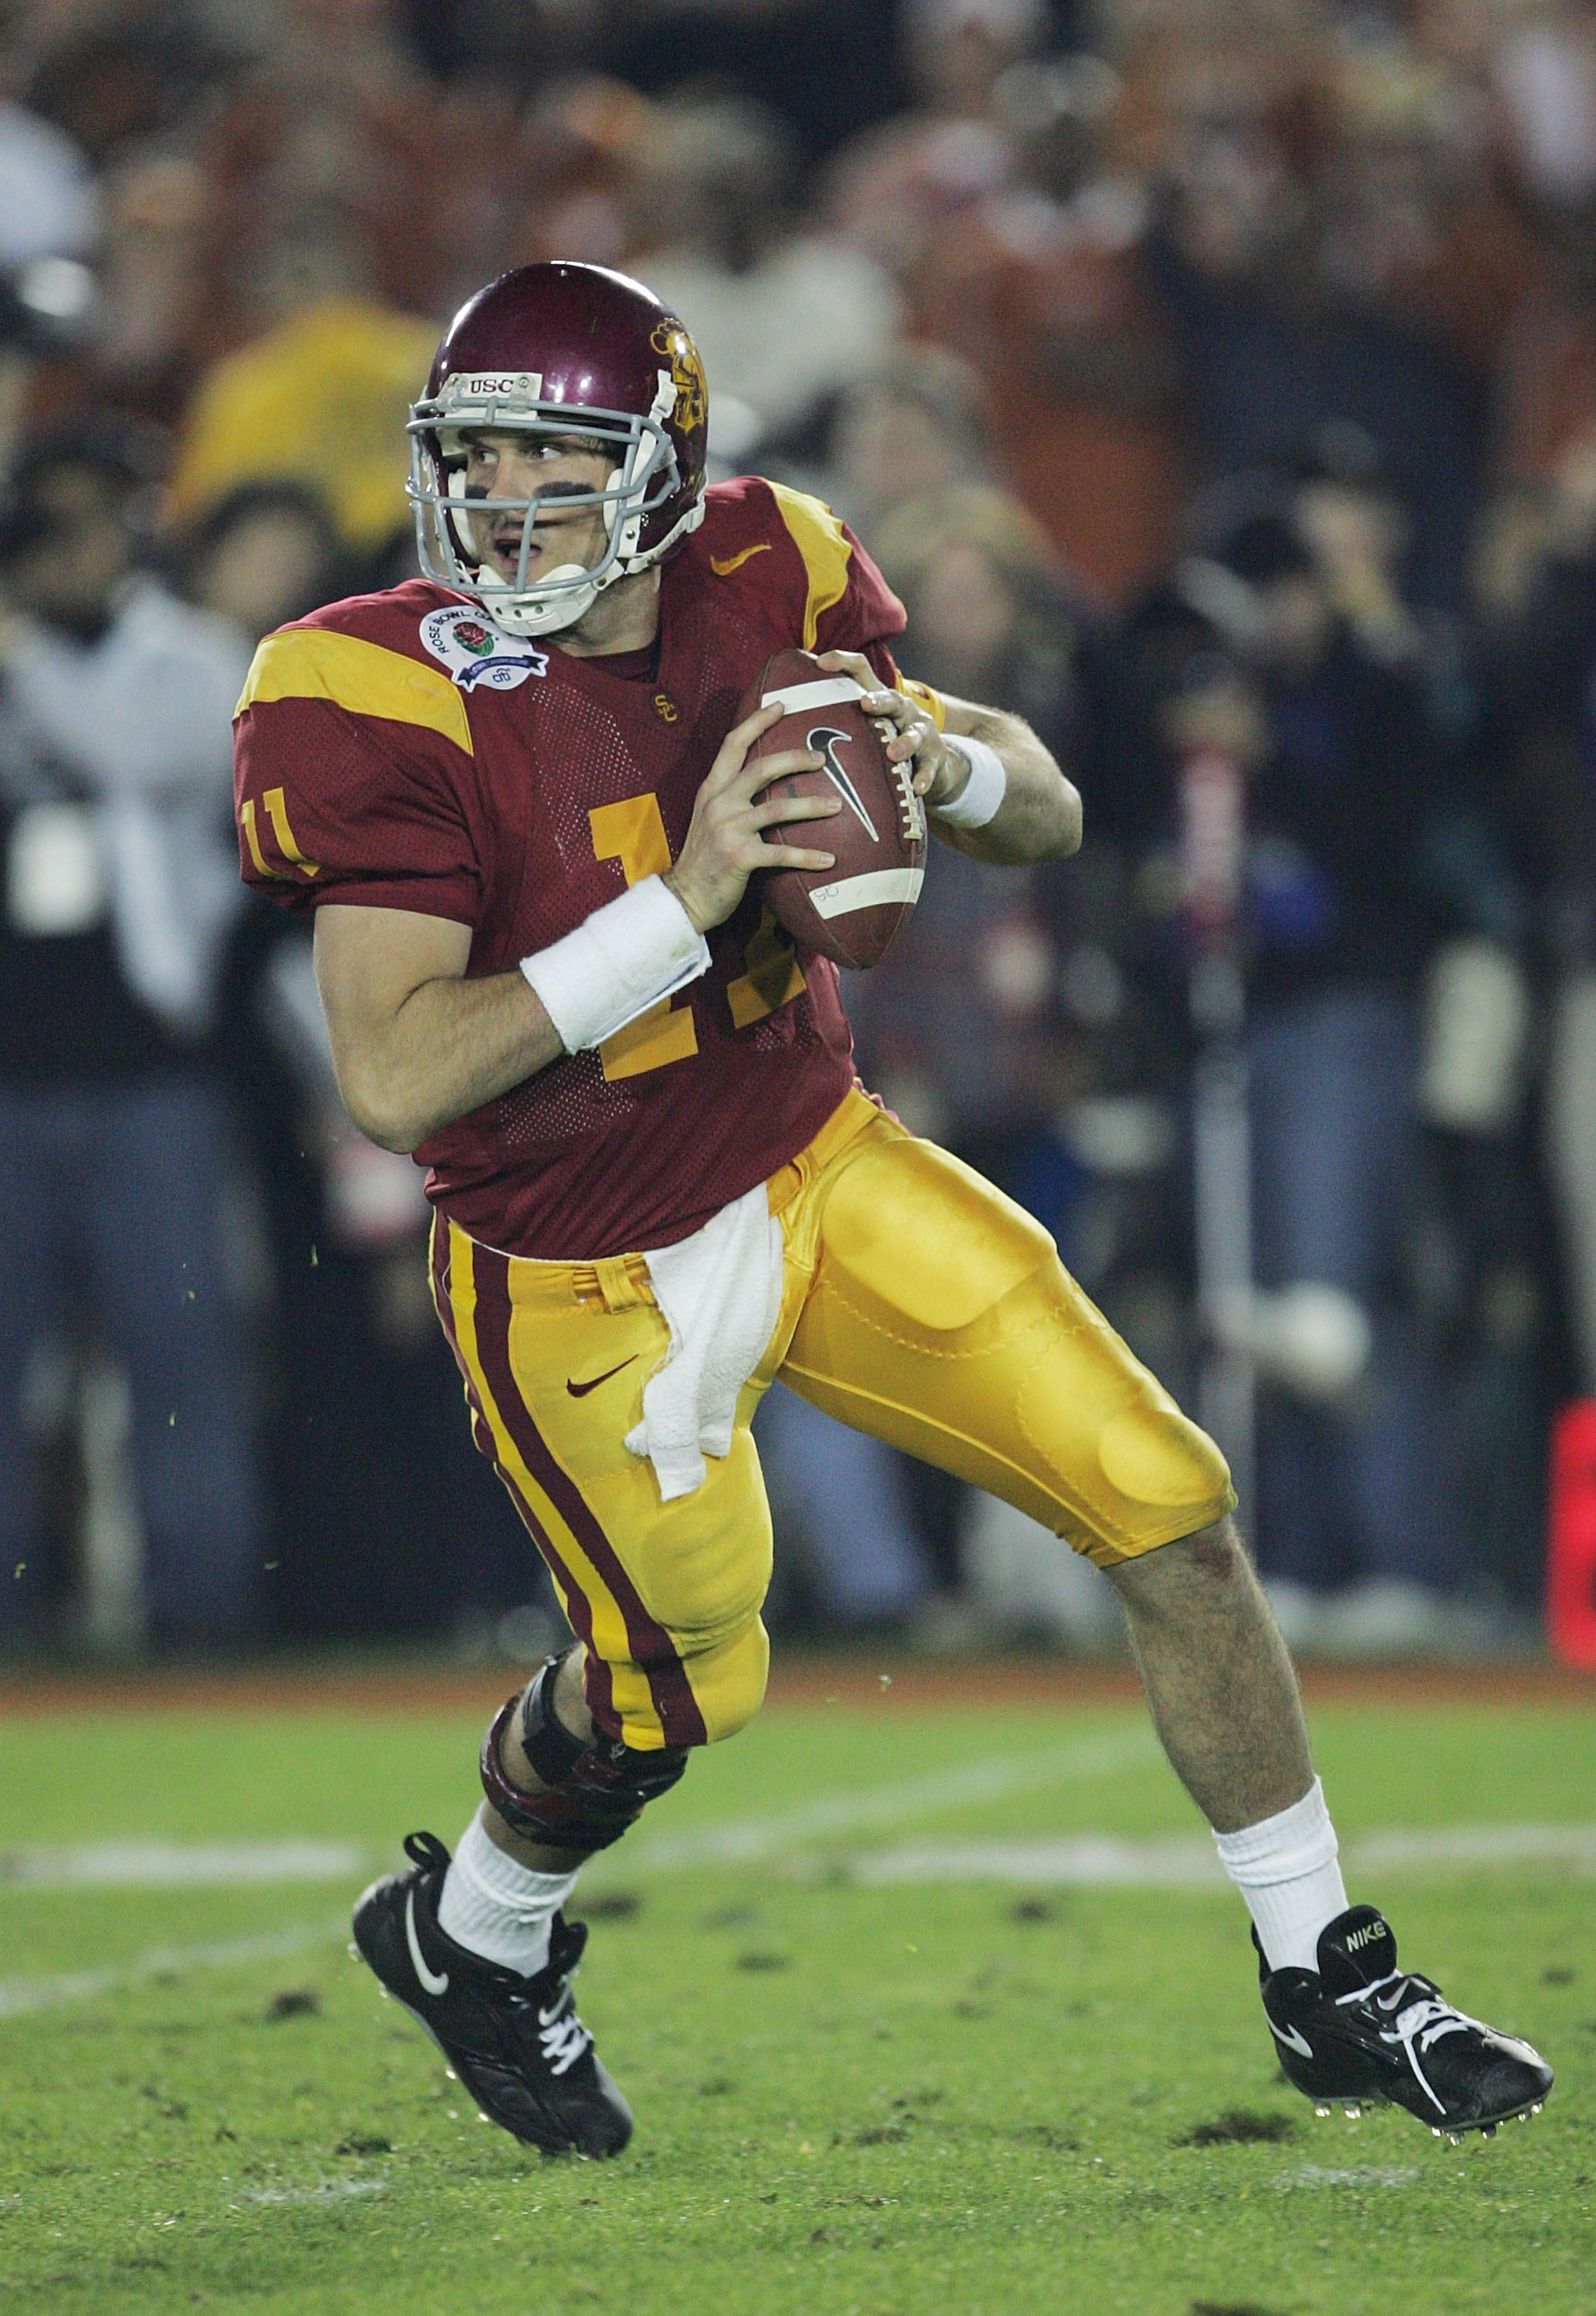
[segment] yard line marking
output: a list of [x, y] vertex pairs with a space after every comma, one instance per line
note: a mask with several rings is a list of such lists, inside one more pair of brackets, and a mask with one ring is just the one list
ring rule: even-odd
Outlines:
[[[1227, 1880], [1210, 1840], [1199, 1835], [1132, 1839], [1089, 1835], [1053, 1839], [904, 1845], [848, 1860], [848, 1871], [861, 1884], [1008, 1881], [1049, 1886], [1123, 1887], [1227, 1887]], [[1563, 1865], [1581, 1874], [1596, 1873], [1596, 1825], [1508, 1824], [1433, 1830], [1386, 1830], [1350, 1838], [1343, 1846], [1343, 1859], [1351, 1871], [1511, 1867], [1519, 1864]]]
[[1490, 1824], [1462, 1828], [1375, 1831], [1357, 1837], [1352, 1844], [1357, 1866], [1365, 1869], [1388, 1866], [1507, 1866], [1522, 1860], [1563, 1862], [1585, 1870], [1596, 1870], [1596, 1826], [1527, 1823]]
[[1308, 2163], [1290, 2173], [1281, 2175], [1274, 2184], [1283, 2192], [1297, 2187], [1314, 2188], [1341, 2187], [1401, 2187], [1419, 2177], [1419, 2166], [1367, 2166], [1339, 2169]]
[[0, 1981], [0, 2018], [22, 2015], [117, 1991], [166, 1974], [196, 1969], [226, 1967], [258, 1960], [276, 1958], [348, 1937], [348, 1922], [341, 1913], [330, 1920], [301, 1924], [229, 1940], [150, 1949], [128, 1964], [42, 1978]]
[[311, 2187], [297, 2188], [262, 2188], [246, 2191], [244, 2200], [257, 2205], [277, 2205], [331, 2203], [354, 2197], [387, 2193], [387, 2182], [381, 2180], [349, 2179], [319, 2182]]
[[760, 1860], [818, 1840], [873, 1826], [948, 1813], [955, 1809], [1040, 1788], [1104, 1777], [1157, 1755], [1151, 1730], [1139, 1726], [1033, 1753], [995, 1758], [891, 1786], [819, 1800], [759, 1819], [692, 1830], [678, 1835], [645, 1836], [625, 1849], [624, 1863], [628, 1869], [668, 1869], [710, 1863], [740, 1863]]
[[1139, 1887], [1227, 1884], [1211, 1842], [1201, 1837], [1132, 1838], [1088, 1835], [1067, 1838], [962, 1843], [920, 1843], [859, 1857], [848, 1861], [851, 1877], [865, 1884], [1004, 1880], [1054, 1886]]
[[[663, 1870], [705, 1863], [754, 1861], [815, 1840], [944, 1813], [1019, 1793], [1107, 1775], [1157, 1755], [1150, 1730], [1138, 1725], [1033, 1753], [997, 1757], [892, 1786], [819, 1799], [762, 1819], [694, 1830], [680, 1835], [644, 1836], [626, 1848], [626, 1868]], [[0, 1891], [257, 1885], [279, 1882], [359, 1880], [381, 1863], [368, 1848], [352, 1843], [306, 1840], [256, 1844], [110, 1842], [66, 1848], [41, 1847], [0, 1853]]]
[[40, 1847], [0, 1853], [0, 1893], [9, 1890], [120, 1888], [167, 1889], [191, 1886], [236, 1886], [278, 1883], [356, 1879], [371, 1870], [370, 1849], [347, 1842], [288, 1840], [256, 1843], [104, 1842], [70, 1847]]

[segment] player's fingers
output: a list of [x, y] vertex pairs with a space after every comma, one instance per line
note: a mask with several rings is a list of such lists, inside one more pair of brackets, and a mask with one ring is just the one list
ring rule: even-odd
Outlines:
[[938, 735], [934, 726], [927, 720], [917, 717], [900, 726], [896, 735], [887, 745], [886, 753], [892, 761], [902, 761], [927, 747]]
[[851, 676], [868, 690], [879, 689], [881, 680], [876, 672], [861, 654], [845, 649], [833, 649], [819, 655], [817, 664], [829, 673], [844, 673]]
[[811, 749], [793, 749], [751, 759], [723, 784], [729, 799], [750, 797], [773, 782], [820, 769], [824, 760]]
[[873, 684], [865, 693], [859, 704], [867, 716], [879, 719], [885, 718], [901, 729], [909, 717], [917, 714], [914, 703], [902, 693]]
[[780, 719], [784, 711], [777, 701], [756, 709], [755, 713], [731, 729], [717, 753], [703, 786], [712, 791], [724, 786], [743, 769], [748, 752], [760, 735]]
[[759, 868], [787, 868], [804, 869], [825, 869], [836, 867], [835, 856], [829, 853], [789, 846], [760, 845], [758, 849], [759, 858], [754, 865]]
[[766, 798], [749, 806], [747, 815], [748, 825], [758, 827], [832, 816], [842, 809], [842, 801], [838, 797], [811, 797]]

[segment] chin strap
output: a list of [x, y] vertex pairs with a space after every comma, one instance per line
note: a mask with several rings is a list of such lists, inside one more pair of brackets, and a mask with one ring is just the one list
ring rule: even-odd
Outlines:
[[[531, 596], [498, 599], [491, 589], [479, 597], [489, 618], [505, 632], [519, 637], [532, 637], [562, 632], [577, 623], [590, 610], [602, 590], [614, 577], [621, 575], [618, 565], [600, 579], [583, 584], [563, 584], [552, 599], [543, 600]], [[566, 564], [548, 574], [548, 581], [574, 582], [581, 576], [582, 566]]]

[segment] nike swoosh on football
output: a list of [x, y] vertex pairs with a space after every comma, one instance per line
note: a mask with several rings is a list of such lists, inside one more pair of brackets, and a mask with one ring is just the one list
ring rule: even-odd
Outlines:
[[632, 1355], [629, 1358], [621, 1362], [616, 1367], [595, 1377], [579, 1384], [573, 1380], [567, 1378], [566, 1390], [574, 1398], [581, 1398], [634, 1362], [638, 1355]]
[[770, 549], [771, 542], [766, 539], [725, 557], [711, 556], [710, 559], [712, 570], [716, 576], [727, 576], [754, 556]]
[[1304, 2057], [1311, 2059], [1314, 2055], [1312, 2047], [1295, 2026], [1281, 2029], [1270, 2018], [1268, 2022], [1272, 2032], [1278, 2041]]
[[448, 1973], [434, 1973], [426, 1964], [421, 1950], [414, 1922], [414, 1891], [412, 1887], [407, 1897], [405, 1918], [406, 1935], [410, 1955], [418, 1980], [424, 1990], [434, 1996], [441, 1996], [449, 1987]]

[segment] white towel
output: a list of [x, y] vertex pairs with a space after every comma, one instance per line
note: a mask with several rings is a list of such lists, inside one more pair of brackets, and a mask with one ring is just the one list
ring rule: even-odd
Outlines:
[[780, 1316], [784, 1243], [780, 1223], [769, 1215], [767, 1188], [761, 1184], [720, 1211], [696, 1234], [674, 1245], [643, 1256], [660, 1309], [670, 1326], [669, 1351], [644, 1385], [643, 1419], [625, 1438], [627, 1449], [653, 1465], [664, 1501], [692, 1492], [707, 1478], [705, 1455], [722, 1458], [730, 1453], [739, 1394], [758, 1364]]

